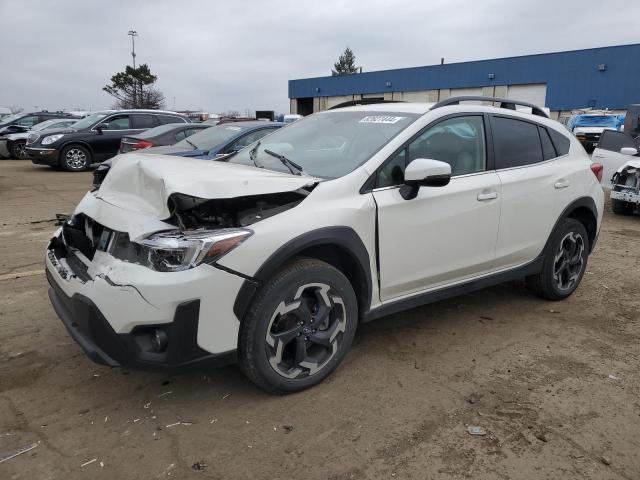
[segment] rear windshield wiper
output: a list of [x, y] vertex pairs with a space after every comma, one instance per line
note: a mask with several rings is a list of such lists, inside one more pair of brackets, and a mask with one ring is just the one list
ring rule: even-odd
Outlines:
[[197, 149], [198, 149], [198, 147], [190, 141], [187, 139], [185, 139], [186, 142], [190, 144], [193, 148], [194, 150]]
[[278, 159], [289, 169], [292, 174], [298, 175], [302, 175], [304, 172], [302, 167], [296, 163], [289, 159], [283, 155], [277, 153], [267, 149], [264, 149], [264, 152]]

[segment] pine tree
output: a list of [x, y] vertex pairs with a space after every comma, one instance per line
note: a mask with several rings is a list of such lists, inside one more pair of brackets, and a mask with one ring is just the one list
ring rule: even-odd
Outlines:
[[359, 68], [355, 66], [355, 56], [352, 50], [347, 46], [344, 52], [339, 58], [338, 62], [334, 63], [334, 69], [332, 69], [332, 75], [335, 76], [347, 74], [351, 74], [358, 73]]

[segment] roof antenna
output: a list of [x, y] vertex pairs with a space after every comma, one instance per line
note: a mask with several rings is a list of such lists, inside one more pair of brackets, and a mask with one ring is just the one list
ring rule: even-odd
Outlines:
[[443, 57], [441, 57], [441, 65], [444, 65], [445, 61], [445, 58]]

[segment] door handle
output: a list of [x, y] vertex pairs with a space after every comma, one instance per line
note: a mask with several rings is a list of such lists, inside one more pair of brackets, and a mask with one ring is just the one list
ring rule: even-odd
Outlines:
[[560, 180], [555, 183], [554, 186], [557, 189], [562, 189], [570, 186], [570, 182], [567, 180]]
[[593, 154], [592, 156], [596, 158], [604, 158], [604, 155], [600, 154]]
[[494, 191], [495, 192], [490, 192], [482, 193], [478, 194], [477, 199], [479, 201], [485, 201], [494, 199], [498, 198], [498, 193]]

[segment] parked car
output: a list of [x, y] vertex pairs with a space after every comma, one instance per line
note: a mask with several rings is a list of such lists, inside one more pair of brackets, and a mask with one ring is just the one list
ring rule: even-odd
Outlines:
[[59, 119], [52, 119], [39, 123], [25, 131], [18, 133], [6, 134], [0, 137], [0, 156], [8, 158], [12, 157], [20, 160], [28, 159], [25, 148], [28, 137], [34, 135], [40, 135], [44, 131], [50, 129], [70, 127], [77, 122], [80, 118], [61, 118]]
[[[602, 166], [593, 163], [575, 138], [534, 105], [531, 115], [508, 109], [516, 101], [482, 97], [461, 97], [434, 104], [391, 103], [366, 105], [316, 113], [277, 131], [220, 162], [134, 153], [122, 155], [98, 190], [87, 194], [48, 245], [45, 261], [52, 305], [72, 336], [94, 361], [112, 366], [159, 369], [238, 362], [243, 372], [255, 383], [269, 392], [292, 392], [316, 385], [336, 369], [348, 352], [359, 324], [382, 316], [505, 281], [524, 277], [532, 290], [549, 301], [567, 298], [578, 287], [597, 239], [603, 212], [603, 192], [598, 180]], [[499, 102], [508, 108], [457, 104], [470, 101]]]
[[283, 123], [258, 121], [245, 121], [236, 123], [228, 123], [212, 126], [172, 145], [161, 147], [154, 147], [147, 149], [142, 153], [172, 155], [211, 159], [221, 155], [225, 155], [239, 150], [281, 127]]
[[[214, 126], [200, 123], [208, 128], [178, 142], [173, 145], [152, 147], [141, 150], [140, 153], [153, 154], [171, 155], [204, 159], [217, 159], [237, 151], [254, 142], [283, 125], [275, 122], [255, 121], [251, 122], [240, 122], [236, 124], [224, 124]], [[115, 159], [110, 159], [103, 162], [94, 170], [93, 179], [93, 187], [96, 188], [103, 182]]]
[[602, 135], [597, 146], [593, 152], [592, 156], [595, 160], [603, 165], [603, 178], [602, 183], [604, 187], [612, 188], [612, 178], [619, 168], [632, 159], [631, 157], [637, 156], [640, 149], [640, 137], [635, 138], [632, 134], [626, 131], [623, 132], [611, 130], [605, 130]]
[[47, 135], [42, 135], [27, 141], [26, 150], [33, 163], [54, 166], [59, 166], [68, 171], [81, 171], [87, 169], [92, 163], [105, 160], [117, 154], [122, 137], [129, 135], [136, 134], [165, 123], [191, 123], [187, 117], [173, 112], [157, 110], [122, 110], [97, 112], [81, 120], [71, 128], [47, 131]]
[[569, 129], [581, 143], [588, 152], [592, 152], [597, 145], [601, 135], [606, 130], [619, 130], [624, 122], [624, 118], [621, 118], [620, 115], [608, 114], [579, 114], [571, 118], [567, 125]]
[[286, 124], [292, 123], [303, 118], [303, 116], [298, 114], [288, 114], [283, 116], [283, 123]]
[[[621, 215], [632, 215], [640, 206], [640, 159], [634, 159], [627, 162], [617, 170], [612, 179], [612, 188], [610, 194], [612, 212]], [[636, 149], [636, 156], [638, 156], [638, 149]]]
[[6, 107], [0, 107], [0, 120], [12, 114], [12, 112], [10, 108]]
[[211, 127], [211, 125], [191, 123], [192, 124], [178, 123], [171, 123], [152, 128], [136, 135], [126, 136], [121, 139], [119, 153], [126, 153], [131, 151], [145, 149], [158, 146], [163, 146], [172, 145], [200, 131]]
[[0, 136], [13, 133], [18, 133], [26, 131], [35, 125], [50, 119], [65, 118], [78, 118], [70, 114], [62, 112], [58, 112], [40, 111], [41, 112], [22, 113], [12, 114], [0, 119]]

